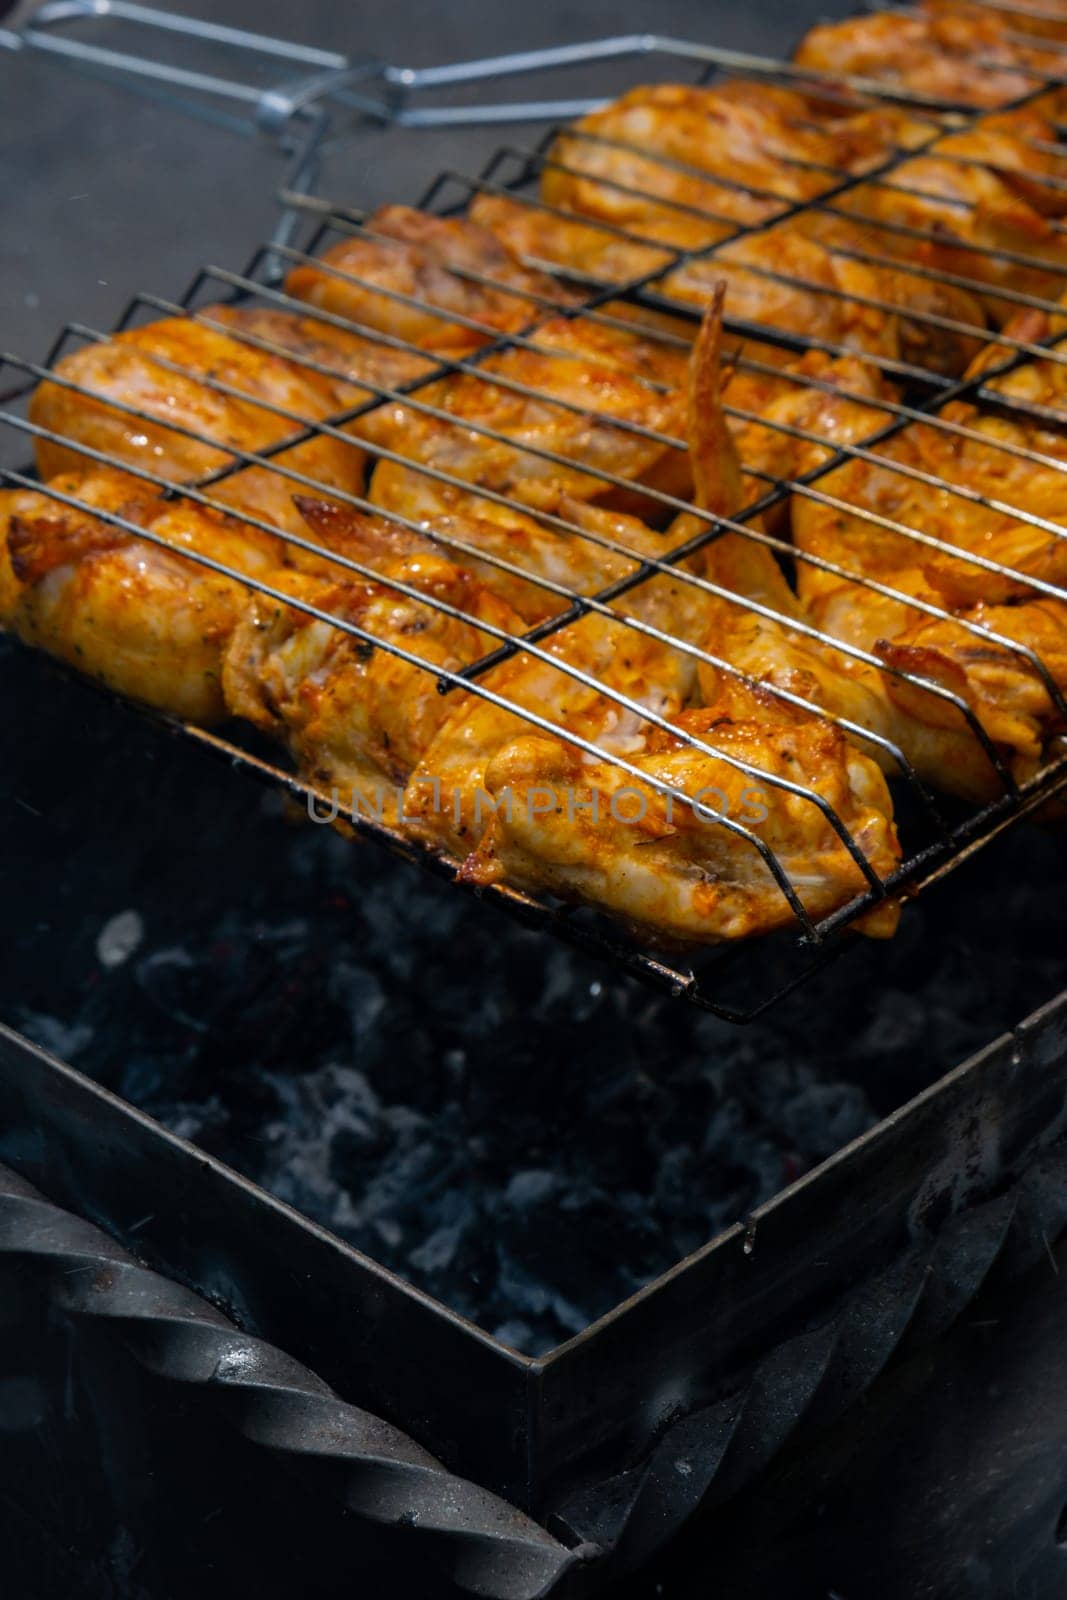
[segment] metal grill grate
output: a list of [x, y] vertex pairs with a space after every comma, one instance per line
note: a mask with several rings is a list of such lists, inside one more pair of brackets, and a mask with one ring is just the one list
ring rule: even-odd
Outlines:
[[[906, 315], [917, 328], [994, 347], [999, 361], [965, 377], [805, 331], [729, 315], [723, 326], [740, 344], [736, 370], [756, 376], [782, 376], [767, 351], [845, 357], [885, 382], [862, 393], [792, 366], [788, 378], [800, 392], [838, 395], [870, 412], [870, 427], [846, 441], [727, 402], [727, 417], [820, 453], [810, 469], [787, 478], [754, 466], [752, 498], [734, 517], [714, 516], [649, 483], [636, 486], [663, 520], [684, 513], [699, 530], [655, 556], [640, 554], [602, 531], [375, 442], [372, 457], [414, 468], [430, 480], [534, 519], [587, 549], [626, 559], [629, 571], [587, 594], [438, 530], [435, 542], [545, 590], [557, 609], [521, 633], [494, 625], [305, 536], [283, 535], [290, 544], [473, 627], [496, 642], [483, 656], [454, 671], [197, 551], [186, 558], [325, 622], [421, 671], [442, 695], [461, 690], [520, 715], [526, 723], [683, 805], [692, 797], [554, 719], [512, 704], [493, 687], [492, 668], [521, 653], [605, 694], [620, 710], [782, 794], [816, 808], [850, 855], [865, 886], [827, 915], [810, 915], [785, 865], [753, 827], [727, 814], [717, 824], [761, 859], [793, 914], [794, 930], [770, 963], [759, 941], [759, 995], [741, 1005], [726, 997], [724, 971], [737, 970], [743, 947], [730, 946], [677, 962], [637, 945], [607, 917], [498, 883], [476, 890], [524, 918], [736, 1021], [755, 1014], [841, 948], [859, 916], [888, 897], [916, 894], [1067, 784], [1067, 749], [1054, 739], [1042, 768], [1019, 782], [962, 692], [922, 677], [810, 622], [733, 591], [682, 564], [728, 532], [792, 562], [955, 626], [1027, 663], [1066, 722], [1067, 700], [1049, 665], [1034, 648], [866, 573], [797, 546], [775, 531], [774, 517], [793, 500], [827, 508], [1009, 584], [1025, 577], [1008, 563], [968, 550], [837, 495], [834, 474], [858, 462], [1061, 540], [1067, 532], [1051, 518], [881, 453], [912, 426], [1054, 472], [1067, 472], [1067, 461], [1014, 439], [995, 439], [946, 409], [961, 401], [1055, 429], [1067, 415], [995, 385], [1029, 360], [1067, 364], [1061, 330], [1037, 340], [912, 305]], [[543, 173], [579, 171], [558, 156], [559, 143], [620, 144], [558, 126], [534, 150], [509, 145], [494, 153], [480, 176], [443, 172], [423, 197], [422, 206], [450, 216], [482, 198], [504, 202], [565, 224], [593, 228], [616, 245], [658, 258], [615, 280], [540, 255], [527, 259], [558, 285], [558, 295], [515, 288], [486, 273], [454, 263], [454, 277], [531, 307], [523, 327], [511, 333], [323, 262], [319, 253], [330, 241], [360, 237], [390, 244], [363, 212], [311, 196], [285, 193], [283, 200], [312, 227], [303, 249], [277, 239], [258, 248], [244, 272], [206, 266], [177, 303], [146, 292], [133, 297], [114, 332], [162, 315], [194, 318], [251, 347], [360, 388], [368, 397], [330, 416], [313, 419], [157, 356], [157, 364], [224, 397], [248, 399], [291, 429], [260, 450], [229, 449], [227, 464], [182, 485], [78, 442], [78, 453], [191, 502], [233, 514], [216, 496], [219, 485], [248, 466], [268, 466], [303, 491], [380, 516], [373, 499], [332, 488], [283, 459], [298, 443], [326, 438], [351, 444], [350, 426], [385, 402], [401, 404], [413, 415], [456, 425], [430, 386], [460, 378], [561, 411], [576, 410], [617, 432], [684, 454], [687, 440], [609, 412], [593, 412], [499, 371], [491, 359], [526, 350], [552, 362], [568, 353], [551, 342], [551, 318], [639, 335], [664, 350], [685, 351], [703, 308], [676, 292], [679, 275], [700, 268], [708, 286], [736, 248], [805, 218], [861, 223], [870, 245], [829, 241], [830, 254], [1054, 317], [1058, 301], [1001, 281], [1007, 267], [1067, 280], [1067, 261], [961, 240], [953, 253], [975, 263], [973, 273], [910, 262], [892, 247], [943, 243], [939, 230], [860, 215], [849, 204], [872, 193], [928, 200], [908, 179], [907, 163], [924, 158], [982, 165], [938, 144], [953, 132], [978, 130], [989, 117], [1039, 102], [1059, 80], [1032, 74], [1035, 88], [1012, 106], [984, 112], [852, 78], [818, 76], [820, 95], [855, 107], [908, 106], [926, 125], [922, 137], [851, 173], [788, 157], [782, 167], [803, 172], [808, 193], [800, 200], [624, 145], [625, 153], [723, 192], [723, 211], [662, 199], [654, 190], [626, 189], [661, 212], [710, 228], [715, 237], [693, 249], [549, 204], [536, 190]], [[552, 637], [584, 616], [599, 615], [749, 685], [754, 680], [729, 660], [619, 608], [618, 602], [656, 574], [786, 628], [825, 651], [829, 660], [862, 663], [943, 702], [983, 748], [999, 792], [984, 805], [945, 803], [895, 742], [788, 686], [767, 691], [783, 704], [818, 716], [880, 751], [896, 772], [904, 857], [896, 872], [880, 876], [834, 806], [817, 790], [730, 754], [551, 652]], [[203, 304], [221, 299], [288, 311], [425, 364], [418, 374], [393, 388], [212, 317]], [[433, 350], [287, 294], [279, 272], [311, 264], [336, 279], [470, 334], [471, 349], [457, 354]], [[0, 420], [8, 437], [63, 444], [65, 437], [27, 418], [20, 403], [42, 377], [86, 399], [95, 393], [53, 369], [72, 347], [106, 340], [108, 333], [71, 322], [41, 365], [7, 353], [1, 359], [14, 377]], [[240, 739], [182, 723], [183, 732], [261, 777], [328, 804], [328, 797]], [[813, 83], [813, 74], [791, 63], [669, 43], [671, 53], [758, 82]], [[897, 315], [901, 304], [810, 281], [744, 255], [745, 276], [880, 314]], [[168, 550], [162, 537], [115, 513], [96, 510], [27, 469], [9, 467], [3, 477]], [[461, 864], [382, 821], [360, 815], [356, 827], [439, 872], [458, 879]], [[490, 423], [464, 416], [464, 430], [540, 464], [574, 469], [574, 458], [516, 440]], [[578, 462], [586, 475], [622, 492], [635, 488], [630, 479], [591, 462]], [[1026, 574], [1027, 591], [1067, 601], [1059, 584]], [[159, 418], [108, 396], [108, 408], [151, 424]], [[168, 421], [171, 432], [217, 449], [215, 437]], [[759, 221], [737, 222], [729, 210], [744, 202], [765, 208]], [[1041, 173], [1027, 178], [1054, 193], [1067, 188], [1067, 178]], [[1058, 141], [1032, 141], [1035, 149], [1067, 157]], [[242, 510], [243, 522], [272, 533], [273, 525]], [[624, 186], [580, 172], [583, 180], [617, 192]], [[423, 534], [420, 522], [389, 512], [402, 527]], [[646, 375], [650, 395], [669, 386]]]

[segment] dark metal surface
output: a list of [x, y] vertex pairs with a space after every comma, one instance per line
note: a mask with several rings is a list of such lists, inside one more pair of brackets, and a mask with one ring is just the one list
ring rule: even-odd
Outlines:
[[876, 1600], [1059, 1600], [1067, 1587], [1067, 1418], [1067, 1347], [1062, 1336], [1067, 1308], [1067, 1236], [1038, 1252], [1029, 1270], [1016, 1270], [1030, 1248], [1006, 1254], [952, 1328], [922, 1345], [906, 1343], [885, 1373], [836, 1426], [804, 1444], [802, 1428], [746, 1494], [699, 1515], [656, 1567], [620, 1588], [619, 1600], [704, 1600], [711, 1586], [731, 1600]]
[[914, 1244], [844, 1298], [828, 1320], [782, 1344], [757, 1364], [741, 1391], [668, 1427], [647, 1462], [562, 1506], [555, 1524], [611, 1550], [610, 1572], [616, 1575], [669, 1543], [698, 1512], [705, 1517], [756, 1482], [797, 1437], [828, 1430], [869, 1393], [892, 1360], [943, 1336], [971, 1306], [988, 1280], [997, 1274], [1001, 1287], [1048, 1257], [1067, 1224], [1067, 1154], [1062, 1150], [1029, 1168], [1019, 1184], [1004, 1195], [961, 1211], [929, 1239]]
[[579, 1558], [528, 1518], [491, 1493], [456, 1476], [404, 1434], [376, 1417], [342, 1401], [325, 1382], [280, 1350], [239, 1330], [218, 1310], [192, 1292], [145, 1267], [98, 1228], [54, 1205], [12, 1172], [0, 1166], [0, 1257], [31, 1265], [44, 1281], [52, 1310], [59, 1316], [107, 1325], [151, 1374], [176, 1384], [207, 1386], [212, 1402], [253, 1444], [280, 1455], [332, 1466], [335, 1492], [356, 1517], [404, 1530], [406, 1537], [428, 1543], [459, 1588], [497, 1600], [533, 1600], [552, 1591]]
[[[341, 1393], [414, 1436], [457, 1473], [507, 1495], [569, 1546], [599, 1547], [583, 1579], [598, 1586], [648, 1558], [699, 1510], [702, 1516], [751, 1487], [786, 1447], [839, 1423], [894, 1361], [945, 1335], [993, 1274], [1017, 1275], [1051, 1247], [1067, 1220], [1067, 1003], [1053, 1004], [600, 1322], [543, 1360], [519, 1357], [461, 1322], [87, 1081], [9, 1034], [0, 1035], [0, 1155], [16, 1171], [134, 1247], [141, 1259], [239, 1311], [241, 1325], [315, 1364]], [[533, 1556], [568, 1570], [574, 1562], [535, 1539]], [[33, 1223], [37, 1202], [14, 1197], [8, 1215]], [[159, 1288], [172, 1320], [188, 1302]], [[233, 1334], [218, 1317], [210, 1324], [228, 1350]], [[34, 1237], [10, 1223], [8, 1248]], [[418, 1479], [442, 1470], [418, 1455]], [[57, 1268], [58, 1293], [78, 1294]]]

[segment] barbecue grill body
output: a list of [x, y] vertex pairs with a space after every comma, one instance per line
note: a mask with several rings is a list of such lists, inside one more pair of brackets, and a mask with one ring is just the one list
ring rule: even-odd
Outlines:
[[[706, 1527], [778, 1466], [780, 1519], [818, 1483], [824, 1500], [833, 1497], [840, 1459], [863, 1454], [881, 1382], [888, 1394], [919, 1391], [940, 1373], [966, 1371], [951, 1343], [981, 1297], [1040, 1274], [1067, 1219], [1067, 997], [1046, 1008], [580, 1336], [542, 1360], [516, 1356], [75, 1071], [8, 1031], [0, 1034], [0, 1159], [55, 1202], [99, 1224], [148, 1264], [198, 1291], [248, 1329], [303, 1360], [351, 1402], [400, 1427], [453, 1471], [506, 1497], [591, 1558], [566, 1581], [591, 1591], [610, 1585], [678, 1534], [696, 1511]], [[87, 1344], [53, 1315], [28, 1377], [37, 1384], [66, 1359], [90, 1402], [92, 1443], [66, 1447], [99, 1451], [101, 1491], [115, 1499], [114, 1525], [135, 1523], [148, 1468], [222, 1489], [212, 1463], [235, 1461], [233, 1442], [214, 1451], [212, 1408], [164, 1405], [127, 1372], [118, 1318], [112, 1341], [96, 1326]], [[1044, 1412], [1033, 1433], [1045, 1480], [1042, 1517], [1060, 1488], [1054, 1467], [1059, 1421]], [[1055, 1307], [1041, 1306], [1026, 1337], [1035, 1354], [1034, 1389], [1047, 1379]], [[4, 1335], [18, 1344], [41, 1316], [32, 1271]], [[344, 1518], [328, 1537], [370, 1542], [366, 1561], [378, 1561], [383, 1535]], [[231, 1512], [239, 1525], [248, 1486], [267, 1469], [255, 1458]], [[1019, 1536], [1035, 1543], [1045, 1526], [1037, 1512]], [[817, 1445], [819, 1474], [794, 1467]], [[301, 1477], [291, 1457], [271, 1485]], [[302, 1481], [311, 1494], [324, 1468], [317, 1464]]]
[[814, 1448], [786, 1449], [753, 1490], [692, 1523], [665, 1558], [654, 1565], [654, 1579], [623, 1586], [625, 1600], [648, 1600], [656, 1592], [678, 1600], [706, 1597], [713, 1574], [716, 1592], [741, 1600], [825, 1600], [828, 1595], [875, 1597], [884, 1600], [997, 1600], [1021, 1594], [1033, 1600], [1059, 1600], [1067, 1588], [1067, 1351], [1063, 1337], [1067, 1308], [1067, 1252], [1062, 1239], [1022, 1279], [1000, 1284], [978, 1297], [950, 1333], [899, 1362]]

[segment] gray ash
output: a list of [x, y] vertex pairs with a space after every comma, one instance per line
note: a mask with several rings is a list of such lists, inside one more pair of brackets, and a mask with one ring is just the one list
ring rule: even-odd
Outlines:
[[571, 1335], [1049, 997], [1062, 979], [1055, 839], [1021, 829], [908, 914], [891, 946], [861, 945], [761, 1021], [742, 1030], [647, 990], [368, 848], [353, 847], [323, 828], [286, 826], [279, 801], [8, 646], [4, 681], [23, 706], [21, 744], [9, 738], [2, 862], [16, 940], [0, 973], [0, 1014], [172, 1127], [511, 1344], [536, 1353]]

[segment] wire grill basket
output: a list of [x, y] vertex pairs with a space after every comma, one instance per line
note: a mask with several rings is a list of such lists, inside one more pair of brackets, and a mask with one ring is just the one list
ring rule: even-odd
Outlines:
[[[55, 369], [64, 355], [149, 319], [185, 316], [324, 377], [343, 376], [326, 356], [295, 354], [261, 333], [215, 321], [218, 301], [293, 312], [414, 363], [417, 374], [394, 386], [360, 376], [365, 398], [329, 416], [313, 418], [257, 397], [255, 405], [275, 415], [283, 437], [259, 450], [231, 449], [227, 463], [182, 485], [81, 443], [78, 453], [199, 506], [228, 511], [217, 491], [239, 471], [268, 465], [301, 492], [381, 515], [373, 500], [330, 487], [285, 459], [298, 443], [322, 439], [350, 444], [352, 426], [384, 404], [430, 422], [452, 422], [440, 386], [462, 381], [560, 413], [578, 409], [614, 434], [685, 455], [687, 440], [637, 420], [589, 411], [509, 374], [507, 356], [523, 350], [552, 363], [568, 353], [551, 342], [555, 322], [632, 334], [678, 355], [695, 335], [702, 308], [687, 282], [713, 283], [717, 269], [879, 316], [899, 315], [900, 303], [800, 277], [751, 245], [786, 224], [863, 223], [862, 239], [825, 237], [836, 261], [898, 272], [938, 290], [996, 299], [1011, 311], [1045, 319], [1037, 336], [1017, 317], [995, 329], [925, 301], [906, 308], [916, 349], [893, 355], [785, 324], [725, 316], [737, 371], [755, 378], [782, 375], [776, 354], [845, 358], [870, 382], [857, 391], [793, 360], [787, 371], [797, 392], [855, 400], [865, 424], [845, 438], [726, 402], [728, 420], [807, 451], [805, 470], [784, 476], [753, 465], [747, 503], [732, 517], [708, 514], [667, 489], [638, 485], [657, 523], [687, 515], [687, 538], [640, 557], [601, 528], [578, 522], [568, 509], [532, 513], [529, 501], [375, 441], [373, 458], [415, 468], [429, 481], [528, 517], [627, 568], [590, 592], [468, 547], [460, 534], [434, 536], [461, 564], [466, 554], [545, 590], [551, 613], [523, 631], [493, 625], [392, 578], [393, 591], [476, 626], [492, 647], [457, 669], [444, 668], [407, 647], [195, 551], [189, 559], [345, 631], [366, 648], [384, 650], [427, 674], [427, 692], [464, 693], [509, 710], [493, 671], [513, 657], [545, 662], [616, 701], [619, 711], [735, 768], [773, 793], [816, 808], [856, 864], [857, 890], [828, 914], [812, 915], [788, 868], [753, 825], [725, 813], [716, 824], [758, 857], [790, 910], [791, 932], [774, 939], [677, 958], [641, 944], [606, 916], [502, 883], [477, 885], [476, 892], [653, 982], [737, 1021], [753, 1015], [846, 945], [859, 917], [887, 899], [913, 895], [972, 855], [1013, 822], [1042, 808], [1067, 781], [1067, 749], [1053, 736], [1041, 763], [1020, 782], [965, 694], [773, 605], [736, 593], [695, 569], [690, 559], [727, 534], [937, 622], [947, 622], [1026, 665], [1066, 725], [1064, 689], [1040, 650], [879, 577], [792, 544], [780, 524], [789, 505], [819, 506], [914, 546], [916, 563], [963, 554], [943, 538], [841, 495], [842, 473], [859, 464], [994, 519], [1006, 517], [1053, 542], [1067, 537], [1055, 518], [892, 453], [893, 442], [920, 428], [950, 449], [976, 443], [1014, 465], [1067, 474], [1067, 461], [1046, 446], [1067, 415], [1004, 381], [1027, 363], [1067, 364], [1057, 294], [1032, 289], [1067, 279], [1067, 258], [961, 240], [951, 269], [928, 262], [939, 229], [870, 210], [870, 199], [929, 200], [909, 164], [930, 156], [963, 168], [982, 163], [950, 142], [1002, 112], [1039, 104], [1060, 80], [1032, 71], [1033, 88], [1013, 106], [982, 110], [847, 76], [818, 75], [819, 96], [853, 107], [907, 109], [920, 131], [851, 171], [785, 155], [783, 187], [712, 176], [683, 162], [558, 124], [533, 147], [514, 142], [495, 151], [480, 174], [440, 173], [419, 204], [445, 216], [490, 202], [552, 224], [589, 228], [640, 269], [611, 275], [528, 253], [551, 287], [540, 293], [456, 262], [449, 270], [463, 284], [528, 303], [529, 315], [509, 332], [324, 262], [321, 251], [344, 238], [383, 242], [372, 216], [307, 192], [327, 128], [320, 118], [294, 152], [299, 181], [282, 193], [285, 225], [240, 271], [209, 264], [177, 301], [146, 292], [131, 299], [114, 331], [69, 322], [43, 364], [4, 352], [2, 427], [8, 486], [42, 490], [59, 504], [85, 510], [78, 497], [21, 466], [28, 445], [66, 441], [26, 415], [24, 400], [41, 379], [91, 400], [94, 392]], [[985, 754], [991, 797], [966, 806], [945, 799], [894, 740], [825, 705], [809, 688], [770, 686], [779, 704], [820, 717], [878, 754], [893, 778], [904, 853], [898, 869], [880, 874], [833, 804], [812, 786], [727, 753], [553, 653], [553, 638], [583, 618], [597, 615], [745, 684], [753, 680], [709, 644], [676, 637], [624, 605], [627, 597], [658, 576], [791, 630], [833, 662], [870, 667], [939, 700]], [[755, 82], [812, 87], [813, 74], [789, 62], [645, 36], [424, 73], [316, 60], [302, 89], [243, 95], [259, 124], [281, 129], [322, 110], [427, 124], [466, 113], [411, 104], [411, 91], [544, 66], [658, 54]], [[437, 350], [289, 295], [284, 275], [308, 267], [468, 335], [463, 350]], [[599, 185], [606, 199], [643, 202], [663, 224], [652, 233], [553, 205], [540, 190], [547, 172]], [[240, 733], [179, 724], [186, 735], [271, 782], [328, 808], [331, 794], [294, 774]], [[613, 149], [643, 168], [720, 191], [722, 211], [610, 177], [592, 177], [583, 160]], [[691, 796], [526, 704], [515, 708], [527, 724], [682, 805]], [[464, 882], [462, 863], [379, 818], [355, 815], [354, 826], [434, 870]], [[966, 552], [969, 570], [1057, 604], [1067, 601], [1063, 587], [978, 551]], [[465, 430], [542, 468], [574, 469], [574, 459], [467, 416]], [[988, 358], [962, 376], [921, 357], [944, 340], [985, 345]], [[385, 581], [375, 569], [325, 548], [310, 531], [285, 538], [360, 580]], [[488, 107], [480, 120], [575, 113], [592, 100]], [[987, 415], [1041, 427], [1043, 444], [978, 428]], [[579, 465], [609, 493], [634, 490], [627, 476], [588, 460]], [[117, 513], [92, 512], [120, 532], [167, 547], [162, 537]], [[222, 397], [243, 398], [230, 383], [156, 359]], [[66, 43], [44, 18], [29, 45], [62, 51]], [[1053, 200], [1067, 177], [1039, 172], [1028, 179]], [[235, 81], [178, 85], [226, 98]], [[158, 418], [109, 397], [109, 408], [150, 424]], [[212, 435], [173, 424], [173, 433], [210, 448]], [[670, 243], [673, 224], [701, 238], [698, 245]], [[411, 534], [425, 532], [418, 520], [389, 512]], [[135, 7], [120, 8], [134, 22], [159, 17]], [[242, 512], [245, 522], [272, 533], [271, 524]], [[653, 395], [666, 389], [653, 375], [642, 380]], [[729, 987], [751, 988], [756, 992], [740, 1003]], [[122, 59], [90, 63], [117, 72]]]

